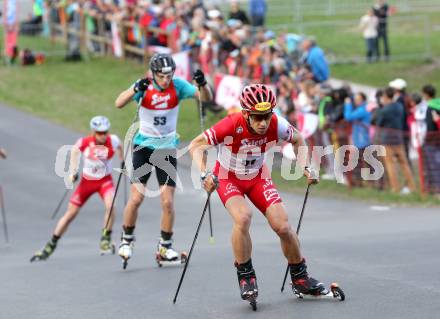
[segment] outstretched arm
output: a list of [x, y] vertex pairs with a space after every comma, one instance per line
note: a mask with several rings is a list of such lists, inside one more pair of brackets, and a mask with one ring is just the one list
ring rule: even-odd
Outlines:
[[132, 99], [135, 94], [134, 87], [131, 87], [121, 93], [120, 94], [115, 101], [115, 105], [117, 108], [121, 108], [128, 104]]
[[193, 79], [199, 89], [197, 93], [196, 91], [195, 97], [199, 99], [203, 102], [207, 102], [211, 100], [212, 100], [213, 96], [211, 91], [208, 85], [207, 84], [204, 73], [200, 70], [196, 70], [196, 71], [193, 76]]
[[115, 105], [117, 108], [121, 108], [128, 104], [133, 98], [136, 93], [142, 92], [142, 93], [146, 91], [148, 87], [151, 82], [149, 78], [145, 78], [143, 79], [139, 79], [129, 88], [121, 93], [120, 94], [115, 101]]

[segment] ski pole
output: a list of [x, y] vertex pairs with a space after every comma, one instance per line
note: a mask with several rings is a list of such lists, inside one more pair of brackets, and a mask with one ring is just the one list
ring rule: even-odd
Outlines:
[[[308, 197], [309, 193], [310, 184], [308, 184], [306, 191], [302, 208], [296, 231], [296, 235], [298, 236], [301, 225], [304, 212]], [[284, 290], [285, 285], [289, 270], [289, 265], [287, 265], [287, 266], [284, 278], [281, 289], [281, 292], [285, 291]]]
[[59, 211], [62, 205], [70, 190], [71, 189], [66, 189], [61, 199], [55, 209], [51, 217], [52, 221], [55, 218]]
[[[198, 104], [199, 108], [200, 124], [201, 129], [202, 133], [204, 132], [205, 128], [204, 120], [203, 109], [201, 98], [201, 91], [199, 86], [199, 95]], [[213, 229], [212, 216], [211, 209], [211, 205], [209, 200], [208, 202], [208, 212], [210, 231], [210, 236], [209, 241], [212, 245], [214, 243], [215, 239], [214, 240]]]
[[194, 238], [189, 252], [188, 257], [183, 270], [177, 289], [173, 300], [173, 304], [175, 304], [186, 272], [193, 250], [195, 244], [202, 224], [207, 208], [209, 204], [211, 193], [208, 193], [208, 194], [203, 210]]
[[7, 223], [5, 206], [4, 202], [3, 189], [1, 185], [0, 186], [0, 196], [1, 210], [2, 214], [4, 231], [5, 241], [7, 243], [9, 242], [8, 233]]
[[[116, 187], [114, 196], [113, 197], [110, 209], [105, 225], [105, 229], [108, 230], [108, 227], [111, 219], [114, 206], [116, 198], [121, 180], [122, 175], [126, 166], [125, 163], [129, 151], [130, 151], [131, 147], [132, 139], [130, 139], [129, 144], [126, 150], [124, 155], [124, 159], [121, 165], [121, 171], [119, 174]], [[130, 127], [135, 123], [137, 122], [139, 115], [139, 110], [143, 100], [143, 96], [139, 101], [139, 102], [137, 106], [136, 113], [130, 126]]]
[[125, 175], [124, 180], [124, 203], [126, 206], [127, 202], [127, 178]]

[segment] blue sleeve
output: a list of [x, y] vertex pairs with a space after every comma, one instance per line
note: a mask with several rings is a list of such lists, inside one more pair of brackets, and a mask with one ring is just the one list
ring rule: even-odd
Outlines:
[[193, 98], [197, 92], [197, 88], [193, 85], [187, 81], [177, 77], [173, 79], [174, 84], [177, 94], [179, 101], [184, 99]]
[[135, 94], [132, 99], [138, 103], [139, 103], [139, 102], [142, 97], [142, 94], [145, 92], [139, 92], [135, 93]]
[[328, 79], [329, 75], [329, 69], [323, 52], [319, 48], [315, 48], [310, 54], [308, 63], [309, 63], [312, 69], [312, 71], [316, 78], [320, 81], [324, 81]]
[[344, 117], [347, 121], [351, 121], [360, 120], [364, 118], [368, 115], [368, 111], [363, 107], [360, 107], [353, 111], [353, 107], [351, 103], [348, 103], [344, 105]]

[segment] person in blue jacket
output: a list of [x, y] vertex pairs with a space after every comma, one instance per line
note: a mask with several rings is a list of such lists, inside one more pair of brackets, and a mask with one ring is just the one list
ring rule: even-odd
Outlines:
[[252, 25], [252, 26], [256, 27], [260, 27], [264, 26], [265, 22], [265, 18], [267, 11], [267, 7], [266, 0], [250, 0], [249, 3], [249, 12], [251, 17]]
[[371, 122], [371, 113], [367, 109], [367, 97], [362, 91], [354, 95], [354, 106], [350, 97], [345, 98], [344, 111], [344, 119], [347, 121], [352, 123], [352, 142], [359, 151], [359, 157], [358, 164], [353, 172], [353, 177], [351, 180], [353, 186], [361, 186], [361, 178], [360, 174], [361, 170], [365, 165], [364, 164], [363, 154], [366, 147], [370, 145], [370, 141], [369, 130]]
[[325, 82], [329, 78], [330, 72], [327, 60], [326, 60], [324, 52], [316, 43], [313, 39], [305, 39], [301, 45], [303, 51], [305, 55], [304, 58], [304, 62], [309, 65], [312, 71], [313, 75], [315, 81], [319, 83]]

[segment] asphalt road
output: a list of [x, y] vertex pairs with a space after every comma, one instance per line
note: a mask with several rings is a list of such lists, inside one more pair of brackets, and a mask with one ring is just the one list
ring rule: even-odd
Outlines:
[[[98, 244], [102, 222], [103, 210], [98, 195], [92, 198], [60, 242], [56, 251], [48, 261], [30, 264], [28, 258], [49, 239], [55, 223], [50, 217], [64, 190], [63, 180], [53, 172], [57, 149], [64, 144], [72, 144], [80, 135], [61, 127], [0, 105], [0, 146], [10, 151], [8, 160], [0, 162], [0, 183], [4, 189], [10, 236], [10, 244], [4, 244], [2, 227], [0, 231], [0, 318], [95, 318], [339, 318], [440, 318], [440, 210], [436, 208], [402, 208], [392, 207], [388, 210], [374, 210], [366, 203], [315, 197], [312, 192], [305, 214], [300, 236], [311, 274], [326, 283], [338, 281], [348, 297], [345, 302], [321, 300], [297, 300], [289, 290], [280, 294], [280, 287], [285, 268], [278, 241], [261, 215], [255, 211], [252, 229], [254, 250], [253, 259], [260, 287], [259, 308], [255, 314], [247, 304], [240, 300], [230, 244], [231, 221], [217, 196], [213, 196], [213, 208], [215, 244], [208, 243], [209, 231], [206, 219], [201, 232], [176, 305], [172, 301], [182, 268], [158, 268], [153, 257], [159, 233], [159, 198], [147, 199], [142, 207], [136, 231], [137, 239], [134, 256], [124, 272], [118, 256], [99, 256]], [[189, 170], [184, 164], [180, 169], [185, 187], [176, 194], [177, 220], [175, 230], [175, 246], [183, 250], [189, 250], [206, 194], [194, 189], [189, 180]], [[282, 194], [295, 228], [302, 201], [302, 196]], [[118, 242], [123, 197], [119, 196], [117, 206], [117, 218], [114, 238]]]

